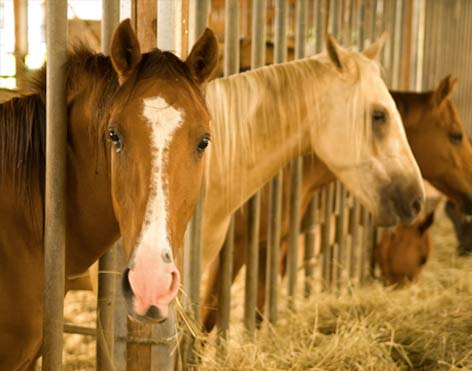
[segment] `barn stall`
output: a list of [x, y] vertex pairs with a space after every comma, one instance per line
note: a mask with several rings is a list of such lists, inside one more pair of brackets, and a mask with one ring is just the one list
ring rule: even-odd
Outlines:
[[[201, 279], [198, 258], [201, 253], [200, 205], [188, 230], [185, 253], [183, 294], [179, 301], [178, 317], [164, 325], [146, 326], [127, 323], [119, 291], [113, 299], [120, 248], [99, 262], [99, 320], [95, 319], [95, 296], [90, 293], [69, 293], [66, 302], [66, 331], [83, 333], [64, 337], [65, 369], [99, 369], [170, 369], [175, 367], [213, 369], [450, 369], [470, 367], [470, 326], [467, 322], [467, 313], [470, 309], [470, 261], [455, 256], [455, 242], [452, 229], [442, 214], [441, 203], [433, 230], [433, 252], [418, 284], [401, 290], [384, 289], [376, 280], [373, 249], [380, 233], [375, 227], [375, 220], [339, 182], [323, 188], [310, 202], [308, 224], [301, 227], [297, 210], [300, 206], [301, 160], [291, 162], [290, 228], [286, 279], [278, 279], [280, 229], [283, 176], [281, 172], [270, 184], [270, 209], [267, 263], [267, 304], [260, 329], [256, 329], [256, 305], [260, 195], [256, 194], [246, 207], [251, 223], [248, 240], [246, 269], [241, 272], [232, 291], [230, 287], [233, 248], [231, 223], [220, 258], [222, 262], [218, 306], [217, 333], [206, 337], [198, 325]], [[342, 45], [361, 50], [372, 43], [385, 30], [390, 31], [380, 61], [388, 88], [413, 91], [432, 90], [443, 76], [451, 73], [460, 80], [453, 98], [466, 128], [470, 132], [468, 53], [471, 33], [466, 21], [470, 6], [467, 1], [354, 1], [260, 1], [194, 2], [182, 0], [174, 2], [139, 1], [104, 4], [101, 40], [104, 54], [117, 18], [130, 16], [145, 50], [155, 46], [176, 51], [183, 57], [207, 23], [219, 36], [224, 56], [221, 69], [226, 76], [240, 72], [240, 67], [255, 68], [265, 65], [264, 56], [269, 62], [284, 63], [288, 57], [300, 58], [322, 51], [326, 32], [333, 34]], [[2, 79], [9, 88], [17, 73], [18, 89], [22, 88], [25, 71], [17, 65], [1, 70]], [[96, 21], [82, 20], [78, 30], [94, 35], [97, 48]], [[21, 12], [39, 4], [17, 1], [14, 20], [21, 20]], [[18, 37], [14, 52], [5, 55], [24, 59], [27, 51]], [[54, 367], [43, 361], [43, 369], [59, 369], [61, 349], [60, 343], [51, 346], [57, 354]], [[65, 6], [58, 17], [62, 28], [53, 34], [64, 36]], [[4, 2], [4, 19], [12, 19], [12, 2]], [[84, 317], [81, 327], [69, 321]], [[60, 305], [57, 294], [51, 305]], [[55, 15], [48, 15], [46, 27]], [[52, 223], [53, 235], [59, 235]]]

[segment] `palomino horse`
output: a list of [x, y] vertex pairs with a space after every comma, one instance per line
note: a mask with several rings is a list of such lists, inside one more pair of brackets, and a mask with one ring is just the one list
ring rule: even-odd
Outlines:
[[[168, 315], [170, 303], [179, 289], [179, 276], [173, 258], [182, 242], [184, 231], [196, 203], [203, 173], [205, 149], [209, 141], [210, 119], [200, 88], [211, 74], [217, 64], [217, 40], [208, 29], [196, 43], [185, 63], [170, 53], [157, 50], [144, 54], [127, 19], [119, 25], [113, 36], [110, 57], [94, 53], [82, 47], [71, 52], [66, 65], [68, 114], [67, 181], [67, 219], [66, 274], [71, 275], [83, 272], [121, 236], [129, 264], [124, 276], [123, 285], [130, 315], [139, 320], [161, 321]], [[43, 245], [43, 212], [45, 129], [45, 72], [44, 68], [35, 81], [32, 93], [12, 100], [0, 106], [0, 286], [3, 303], [0, 310], [0, 362], [2, 370], [23, 370], [31, 368], [40, 350], [42, 337]]]
[[214, 122], [214, 140], [207, 170], [207, 181], [202, 230], [203, 236], [203, 270], [215, 259], [222, 245], [232, 213], [292, 159], [304, 154], [316, 153], [377, 218], [382, 225], [412, 222], [423, 204], [424, 192], [419, 170], [408, 145], [398, 111], [381, 77], [379, 65], [373, 60], [380, 50], [382, 38], [362, 53], [344, 50], [329, 35], [327, 41], [327, 52], [301, 60], [262, 68], [211, 82], [206, 89], [207, 103]]
[[411, 222], [420, 210], [424, 195], [421, 175], [408, 145], [399, 114], [393, 100], [381, 78], [379, 65], [373, 60], [380, 50], [381, 40], [373, 44], [362, 53], [344, 50], [332, 39], [327, 37], [327, 52], [307, 59], [262, 68], [209, 83], [206, 90], [206, 99], [213, 121], [213, 143], [211, 150], [206, 177], [206, 194], [203, 212], [203, 271], [215, 259], [222, 245], [231, 215], [287, 163], [300, 155], [316, 153], [378, 219], [383, 226]]
[[[452, 195], [455, 199], [463, 201], [463, 208], [468, 209], [470, 205], [470, 195], [472, 195], [472, 151], [468, 139], [461, 137], [464, 131], [462, 124], [450, 98], [456, 82], [448, 76], [442, 80], [436, 90], [422, 93], [412, 93], [392, 92], [393, 96], [400, 110], [408, 139], [420, 166], [424, 178], [433, 181], [447, 195]], [[301, 205], [300, 212], [303, 217], [315, 190], [335, 180], [335, 176], [319, 158], [306, 155], [303, 159], [303, 180], [301, 190]], [[202, 302], [202, 316], [205, 328], [211, 331], [216, 319], [216, 300], [218, 268], [218, 262], [214, 262], [210, 270], [208, 283]], [[265, 294], [265, 262], [268, 212], [267, 193], [262, 193], [260, 242], [259, 285], [258, 307], [262, 310]], [[247, 216], [244, 212], [238, 212], [236, 216], [234, 257], [233, 262], [233, 280], [245, 262], [245, 252]], [[282, 211], [281, 235], [282, 239], [281, 247], [285, 252], [289, 225], [290, 173], [286, 172], [284, 179], [284, 193]], [[285, 261], [283, 252], [280, 260]], [[428, 143], [423, 136], [430, 138]]]
[[381, 274], [383, 281], [386, 285], [394, 285], [401, 286], [405, 284], [417, 281], [422, 268], [426, 263], [429, 257], [431, 249], [431, 239], [429, 229], [434, 220], [434, 210], [425, 216], [416, 220], [412, 225], [401, 225], [394, 228], [388, 228], [383, 230], [380, 242], [375, 246], [375, 260], [380, 269]]
[[456, 237], [458, 241], [457, 251], [459, 256], [472, 256], [472, 219], [470, 215], [466, 215], [459, 209], [457, 204], [449, 200], [445, 204], [445, 210], [446, 214], [451, 221], [453, 225]]

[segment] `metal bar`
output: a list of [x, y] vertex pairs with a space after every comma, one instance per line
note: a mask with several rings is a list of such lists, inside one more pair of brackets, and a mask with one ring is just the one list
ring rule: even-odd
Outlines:
[[[162, 1], [157, 1], [157, 35], [156, 39], [158, 49], [173, 51], [176, 55], [181, 55], [181, 14], [182, 8], [178, 2]], [[165, 323], [155, 325], [150, 328], [150, 332], [148, 336], [152, 336], [156, 335], [175, 340], [156, 345], [151, 348], [150, 361], [151, 368], [162, 370], [172, 370], [176, 362], [176, 352], [171, 351], [176, 347], [175, 338], [175, 317], [174, 313], [170, 313]]]
[[[183, 263], [184, 290], [183, 305], [187, 313], [198, 323], [199, 317], [201, 274], [202, 232], [202, 227], [203, 209], [205, 190], [205, 181], [203, 180], [198, 201], [193, 215], [187, 227], [184, 246]], [[196, 38], [203, 32], [207, 25], [209, 9], [209, 0], [203, 0], [199, 2], [199, 6], [194, 8], [193, 16], [190, 16], [190, 5], [189, 0], [185, 0], [182, 4], [182, 48], [181, 52], [182, 56], [187, 56], [188, 52], [188, 45], [191, 39], [193, 44]], [[181, 354], [182, 366], [184, 369], [197, 362], [194, 352], [194, 347], [195, 339], [188, 331], [182, 336], [181, 349]], [[184, 32], [186, 26], [190, 32], [185, 38]]]
[[310, 297], [313, 290], [313, 278], [315, 262], [315, 245], [316, 231], [315, 231], [317, 219], [316, 217], [317, 213], [317, 203], [318, 195], [314, 196], [309, 205], [307, 210], [308, 216], [307, 230], [305, 233], [304, 256], [305, 279], [304, 288], [304, 297]]
[[218, 289], [218, 316], [217, 314], [218, 343], [221, 343], [222, 339], [226, 340], [229, 327], [231, 300], [231, 292], [232, 274], [233, 256], [234, 234], [234, 221], [232, 217], [228, 230], [224, 244], [220, 252], [219, 257], [221, 266]]
[[45, 268], [43, 340], [43, 370], [62, 370], [63, 320], [63, 306], [65, 275], [66, 213], [65, 197], [66, 187], [66, 140], [67, 130], [66, 79], [64, 66], [67, 59], [67, 0], [58, 0], [54, 2], [48, 1], [46, 5], [48, 24], [46, 32], [47, 45], [46, 120], [47, 124], [46, 135], [46, 166], [44, 238]]
[[14, 0], [13, 5], [14, 9], [15, 27], [15, 48], [14, 52], [16, 64], [15, 74], [16, 76], [16, 86], [21, 89], [25, 87], [25, 58], [28, 52], [28, 4], [27, 0]]
[[359, 202], [354, 197], [352, 207], [350, 211], [349, 222], [349, 233], [351, 237], [350, 253], [349, 262], [349, 277], [351, 281], [354, 286], [358, 283], [357, 268], [359, 260], [357, 254], [357, 250], [359, 235], [359, 227], [360, 207]]
[[[218, 337], [218, 342], [226, 338], [229, 327], [230, 309], [232, 274], [234, 220], [231, 220], [224, 245], [220, 253], [221, 268], [219, 272], [218, 313], [217, 319]], [[239, 4], [237, 0], [227, 0], [225, 11], [225, 47], [224, 72], [225, 76], [237, 73], [239, 69]]]
[[177, 6], [176, 1], [157, 1], [157, 45], [160, 49], [164, 50], [168, 50], [176, 52], [177, 46], [178, 45], [176, 38], [178, 25], [176, 23]]
[[[128, 337], [128, 327], [127, 322], [128, 314], [128, 310], [122, 290], [115, 290], [114, 307], [114, 326], [115, 340], [113, 352], [113, 358], [116, 371], [125, 371], [127, 367], [127, 343], [125, 339]], [[127, 263], [124, 255], [121, 238], [115, 245], [116, 256], [115, 257], [115, 267], [118, 272], [122, 272], [126, 269]], [[120, 274], [115, 276], [115, 284], [117, 287], [121, 287], [122, 274]]]
[[331, 243], [332, 225], [333, 204], [334, 198], [334, 183], [328, 185], [324, 191], [325, 193], [325, 199], [323, 213], [324, 213], [321, 236], [321, 249], [323, 256], [323, 264], [322, 268], [323, 286], [324, 290], [330, 290], [332, 282], [332, 261], [333, 247]]
[[[210, 13], [210, 8], [211, 4], [210, 0], [190, 0], [189, 8], [189, 14], [190, 30], [189, 41], [190, 45], [193, 45], [203, 31], [207, 26]], [[192, 17], [192, 13], [194, 14]]]
[[[248, 239], [246, 249], [246, 268], [245, 291], [244, 320], [244, 325], [248, 334], [253, 337], [256, 327], [256, 312], [258, 284], [259, 246], [260, 220], [260, 212], [261, 206], [260, 197], [260, 192], [257, 192], [248, 202]], [[253, 1], [252, 16], [252, 33], [251, 68], [257, 68], [263, 66], [265, 61], [265, 14], [266, 0]]]
[[[269, 213], [269, 222], [271, 226], [269, 229], [271, 235], [269, 239], [267, 261], [268, 261], [267, 270], [267, 300], [268, 320], [272, 323], [277, 322], [278, 290], [279, 252], [280, 239], [281, 209], [283, 182], [283, 173], [281, 170], [271, 181], [270, 187], [271, 191], [270, 207], [271, 213]], [[282, 0], [277, 0], [275, 4], [275, 15], [274, 30], [275, 34], [274, 51], [274, 63], [281, 63], [287, 60], [287, 42], [286, 37], [287, 33], [288, 5], [286, 1]]]
[[[99, 259], [98, 278], [97, 313], [96, 327], [99, 335], [96, 340], [96, 370], [114, 370], [112, 358], [114, 345], [114, 304], [115, 290], [116, 252], [115, 248], [113, 248]], [[119, 0], [102, 1], [103, 16], [101, 24], [101, 49], [103, 54], [108, 55], [110, 51], [110, 46], [113, 32], [119, 21], [119, 15], [120, 5]]]
[[278, 297], [279, 249], [280, 237], [281, 208], [283, 177], [283, 173], [281, 172], [270, 182], [269, 189], [269, 217], [268, 240], [266, 284], [267, 310], [267, 317], [270, 323], [276, 324], [277, 319]]
[[[291, 162], [290, 211], [290, 216], [288, 248], [287, 265], [288, 303], [288, 308], [294, 310], [294, 296], [296, 291], [297, 281], [298, 247], [298, 239], [300, 232], [300, 218], [301, 196], [301, 188], [303, 168], [303, 159], [300, 157]], [[307, 24], [308, 4], [306, 0], [299, 0], [296, 4], [296, 31], [295, 58], [297, 59], [305, 57], [305, 48]]]
[[336, 288], [338, 292], [341, 290], [343, 275], [343, 271], [345, 267], [344, 261], [345, 259], [345, 249], [346, 227], [345, 207], [346, 199], [346, 194], [345, 189], [341, 182], [337, 182], [338, 190], [337, 197], [339, 201], [339, 207], [338, 214], [336, 220], [336, 232], [335, 237], [336, 245], [336, 252], [335, 254], [336, 258], [335, 262], [336, 266], [335, 272], [336, 272], [335, 282], [336, 284]]

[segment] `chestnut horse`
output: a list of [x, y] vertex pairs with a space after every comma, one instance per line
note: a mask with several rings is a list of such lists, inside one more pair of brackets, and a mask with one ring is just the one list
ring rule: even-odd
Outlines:
[[213, 81], [206, 87], [206, 99], [213, 121], [213, 142], [207, 168], [202, 230], [203, 236], [202, 270], [206, 269], [218, 254], [223, 243], [230, 218], [239, 207], [291, 160], [301, 155], [316, 153], [378, 219], [382, 225], [393, 225], [400, 222], [407, 223], [413, 220], [421, 208], [424, 196], [423, 186], [419, 170], [407, 142], [398, 110], [381, 77], [379, 65], [373, 60], [381, 49], [381, 39], [361, 53], [346, 50], [339, 46], [334, 39], [328, 36], [326, 53], [302, 60], [271, 66]]
[[[179, 274], [173, 258], [182, 242], [184, 232], [197, 200], [204, 168], [204, 154], [210, 135], [210, 117], [200, 89], [217, 65], [217, 40], [208, 29], [196, 44], [185, 62], [170, 53], [157, 50], [142, 55], [136, 35], [127, 19], [118, 26], [111, 42], [111, 58], [94, 53], [84, 47], [77, 48], [70, 53], [66, 64], [68, 115], [67, 162], [66, 275], [74, 275], [83, 272], [121, 236], [129, 265], [123, 277], [123, 285], [130, 315], [138, 320], [161, 321], [167, 317], [170, 303], [179, 289]], [[3, 302], [0, 309], [0, 362], [2, 370], [31, 370], [40, 351], [42, 339], [43, 251], [43, 220], [45, 153], [45, 68], [35, 79], [31, 93], [0, 105], [0, 290]]]
[[434, 210], [425, 216], [417, 219], [412, 225], [401, 225], [394, 228], [388, 228], [382, 231], [381, 240], [375, 247], [374, 255], [376, 264], [379, 266], [383, 282], [387, 285], [395, 285], [399, 287], [409, 283], [417, 281], [422, 268], [426, 263], [429, 257], [431, 249], [431, 240], [429, 228], [434, 221]]
[[[470, 210], [472, 190], [472, 150], [470, 144], [464, 134], [462, 123], [450, 98], [457, 81], [447, 76], [434, 91], [420, 93], [400, 92], [391, 92], [401, 114], [409, 142], [425, 179], [429, 180], [447, 195], [459, 201], [464, 209]], [[317, 157], [306, 155], [303, 159], [303, 180], [301, 190], [301, 203], [300, 214], [303, 216], [314, 193], [321, 187], [335, 180], [335, 174]], [[216, 300], [218, 269], [218, 262], [214, 262], [210, 269], [209, 278], [202, 301], [202, 317], [206, 330], [211, 331], [216, 320]], [[268, 207], [267, 195], [264, 191], [262, 195], [260, 241], [259, 284], [258, 307], [262, 311], [265, 292], [265, 274]], [[239, 210], [236, 214], [234, 255], [233, 264], [233, 280], [245, 262], [245, 254], [247, 215]], [[288, 170], [284, 175], [284, 192], [282, 208], [281, 239], [281, 265], [284, 260], [289, 224], [290, 175]]]

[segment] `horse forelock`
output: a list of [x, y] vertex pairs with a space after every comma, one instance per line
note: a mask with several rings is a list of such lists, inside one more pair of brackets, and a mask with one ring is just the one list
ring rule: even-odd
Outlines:
[[[113, 98], [123, 90], [131, 92], [135, 84], [142, 79], [158, 76], [170, 81], [180, 76], [180, 81], [184, 81], [193, 98], [207, 114], [203, 96], [195, 83], [187, 66], [177, 57], [171, 53], [155, 50], [144, 54], [134, 78], [121, 90], [118, 81], [118, 77], [112, 66], [110, 58], [102, 54], [96, 53], [83, 44], [77, 44], [70, 49], [65, 67], [67, 90], [70, 104], [75, 92], [86, 86], [90, 99], [95, 105], [88, 110], [93, 114], [89, 126], [89, 133], [92, 138], [98, 138], [96, 147], [105, 150], [105, 141], [103, 135], [107, 125], [107, 115]], [[18, 197], [25, 197], [30, 200], [34, 191], [31, 187], [33, 177], [37, 177], [40, 187], [41, 197], [43, 199], [45, 178], [46, 116], [46, 64], [28, 80], [26, 95], [11, 100], [0, 105], [0, 179], [7, 174], [11, 174]]]

